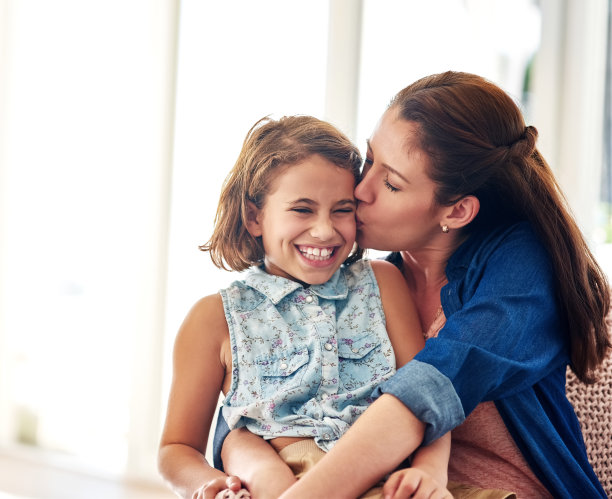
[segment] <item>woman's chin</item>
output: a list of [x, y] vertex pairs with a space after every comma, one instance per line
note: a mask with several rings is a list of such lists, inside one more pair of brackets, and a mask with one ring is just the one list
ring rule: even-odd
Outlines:
[[376, 241], [375, 238], [368, 237], [367, 233], [362, 231], [358, 231], [357, 234], [356, 240], [358, 244], [361, 248], [368, 249], [380, 250], [380, 241]]

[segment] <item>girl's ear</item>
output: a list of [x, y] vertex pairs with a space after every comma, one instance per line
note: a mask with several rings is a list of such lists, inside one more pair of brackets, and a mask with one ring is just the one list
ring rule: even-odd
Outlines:
[[450, 207], [448, 212], [441, 224], [448, 226], [451, 229], [459, 229], [467, 225], [475, 218], [479, 211], [480, 205], [479, 199], [472, 195], [469, 195], [462, 198]]
[[258, 237], [262, 235], [262, 228], [260, 222], [260, 210], [251, 201], [247, 201], [247, 205], [246, 228], [249, 233], [254, 237]]

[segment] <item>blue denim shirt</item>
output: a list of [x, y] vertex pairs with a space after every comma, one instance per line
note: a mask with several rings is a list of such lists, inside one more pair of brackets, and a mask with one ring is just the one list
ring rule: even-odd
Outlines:
[[232, 383], [223, 403], [223, 416], [230, 428], [245, 427], [250, 431], [267, 439], [283, 436], [312, 437], [319, 447], [327, 452], [370, 404], [373, 389], [395, 373], [395, 355], [386, 331], [386, 323], [378, 285], [369, 261], [359, 261], [348, 267], [341, 266], [327, 282], [305, 288], [300, 283], [268, 273], [259, 268], [252, 268], [245, 278], [220, 291], [229, 330], [232, 359]]
[[566, 326], [556, 298], [554, 275], [549, 256], [527, 223], [521, 223], [482, 235], [473, 235], [453, 254], [446, 267], [448, 283], [441, 291], [441, 302], [447, 320], [437, 337], [428, 340], [424, 349], [392, 378], [375, 390], [375, 394], [390, 393], [400, 399], [426, 425], [425, 444], [458, 426], [481, 401], [493, 401], [509, 431], [531, 468], [555, 498], [606, 497], [589, 463], [577, 418], [565, 394], [565, 373], [569, 359]]

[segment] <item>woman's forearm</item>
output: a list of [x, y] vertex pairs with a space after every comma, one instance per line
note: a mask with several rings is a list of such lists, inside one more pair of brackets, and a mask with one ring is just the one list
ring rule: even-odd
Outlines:
[[364, 492], [397, 466], [421, 444], [424, 433], [424, 424], [415, 417], [411, 411], [392, 395], [385, 394], [372, 404], [324, 458], [311, 470], [281, 496], [282, 499], [307, 498], [320, 497], [353, 498]]
[[446, 486], [448, 479], [448, 465], [450, 457], [451, 439], [451, 433], [449, 432], [427, 446], [419, 448], [417, 452], [413, 455], [411, 466], [413, 468], [418, 468], [426, 472], [440, 484]]

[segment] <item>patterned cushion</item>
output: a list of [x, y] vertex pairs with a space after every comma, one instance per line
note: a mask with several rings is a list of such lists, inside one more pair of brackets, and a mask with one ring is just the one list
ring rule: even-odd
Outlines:
[[598, 371], [598, 382], [592, 385], [586, 385], [580, 382], [568, 367], [567, 374], [567, 395], [574, 408], [580, 423], [588, 454], [592, 466], [608, 496], [612, 497], [612, 352], [609, 352], [608, 356]]

